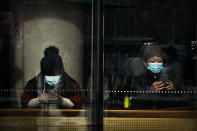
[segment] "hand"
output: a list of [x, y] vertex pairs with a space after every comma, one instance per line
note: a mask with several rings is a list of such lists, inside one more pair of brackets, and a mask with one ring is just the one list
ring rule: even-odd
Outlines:
[[54, 104], [58, 104], [62, 102], [62, 96], [61, 96], [57, 93], [48, 93], [50, 97], [49, 98], [47, 102], [48, 103]]
[[165, 86], [165, 89], [168, 90], [175, 90], [174, 85], [172, 81], [168, 80], [168, 81], [164, 83], [168, 86]]
[[56, 104], [61, 103], [62, 98], [63, 97], [56, 93], [43, 93], [42, 95], [41, 93], [40, 99], [40, 103], [48, 103], [51, 104], [49, 103], [53, 104], [51, 103]]
[[151, 87], [155, 90], [158, 91], [163, 90], [165, 87], [164, 83], [160, 81], [155, 81], [157, 82], [152, 83]]
[[48, 101], [50, 96], [49, 95], [48, 93], [42, 93], [39, 100], [40, 100], [40, 103], [47, 103], [47, 101]]

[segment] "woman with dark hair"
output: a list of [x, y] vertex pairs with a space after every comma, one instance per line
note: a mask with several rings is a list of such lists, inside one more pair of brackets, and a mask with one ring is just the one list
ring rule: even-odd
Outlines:
[[164, 54], [161, 48], [156, 44], [150, 44], [146, 45], [143, 45], [140, 51], [141, 63], [139, 59], [138, 62], [132, 62], [132, 64], [138, 64], [135, 66], [131, 66], [135, 68], [132, 68], [133, 72], [137, 71], [139, 72], [136, 68], [140, 67], [142, 71], [137, 75], [133, 75], [132, 84], [131, 88], [133, 97], [133, 105], [137, 107], [140, 106], [140, 107], [167, 108], [171, 107], [175, 108], [179, 106], [184, 106], [188, 104], [187, 97], [185, 99], [182, 94], [176, 93], [176, 91], [180, 90], [180, 83], [175, 76], [169, 69], [169, 68], [164, 61]]
[[21, 97], [21, 101], [22, 107], [65, 107], [69, 108], [74, 107], [78, 107], [82, 104], [83, 96], [78, 83], [70, 77], [68, 75], [64, 70], [62, 59], [57, 48], [53, 46], [50, 46], [44, 50], [44, 56], [41, 61], [41, 72], [35, 77], [29, 81], [25, 88], [24, 92]]
[[143, 49], [141, 49], [141, 59], [146, 69], [145, 73], [144, 73], [140, 76], [136, 78], [135, 82], [135, 86], [136, 90], [146, 91], [149, 90], [155, 91], [168, 90], [175, 90], [173, 79], [169, 74], [163, 72], [164, 66], [163, 57], [163, 53], [161, 49], [158, 45], [154, 44], [149, 44], [151, 45], [147, 45], [143, 46]]

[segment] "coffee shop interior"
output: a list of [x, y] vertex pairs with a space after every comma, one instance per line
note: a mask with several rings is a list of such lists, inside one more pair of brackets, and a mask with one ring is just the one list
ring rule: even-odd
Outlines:
[[[197, 28], [196, 24], [197, 16], [197, 0], [55, 0], [2, 0], [0, 6], [0, 67], [1, 71], [0, 76], [0, 126], [3, 131], [21, 131], [25, 130], [36, 131], [61, 131], [65, 130], [74, 131], [121, 131], [140, 130], [144, 131], [151, 130], [163, 130], [184, 131], [189, 130], [193, 131], [197, 130], [197, 33]], [[156, 53], [162, 60], [162, 71], [154, 75], [154, 79], [158, 74], [162, 74], [157, 81], [163, 82], [166, 88], [170, 82], [171, 88], [162, 90], [154, 90], [150, 84], [147, 87], [143, 82], [150, 83], [151, 77], [144, 77], [150, 70], [148, 62], [146, 64], [145, 53], [152, 54]], [[61, 77], [60, 84], [51, 84], [48, 78], [56, 78], [60, 74], [50, 75], [46, 75], [45, 68], [50, 67], [54, 67], [58, 61]], [[49, 98], [52, 102], [47, 101], [42, 95], [49, 86], [56, 95]], [[56, 92], [57, 87], [63, 89], [60, 93]], [[62, 82], [65, 76], [66, 85]], [[33, 80], [38, 83], [32, 85]], [[47, 65], [46, 63], [52, 60], [52, 62]], [[153, 47], [151, 51], [146, 49]], [[39, 80], [43, 81], [39, 86]], [[51, 93], [45, 92], [45, 95]]]

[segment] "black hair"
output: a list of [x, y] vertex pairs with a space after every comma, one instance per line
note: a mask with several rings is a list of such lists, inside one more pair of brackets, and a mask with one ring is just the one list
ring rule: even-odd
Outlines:
[[159, 45], [155, 44], [149, 44], [147, 45], [143, 45], [140, 50], [141, 56], [144, 61], [146, 61], [151, 58], [155, 56], [163, 57], [163, 53], [162, 50]]
[[51, 76], [61, 74], [65, 71], [64, 70], [62, 59], [60, 55], [59, 54], [59, 49], [57, 47], [53, 46], [50, 46], [44, 50], [44, 56], [41, 61], [41, 71], [43, 75], [49, 75]]

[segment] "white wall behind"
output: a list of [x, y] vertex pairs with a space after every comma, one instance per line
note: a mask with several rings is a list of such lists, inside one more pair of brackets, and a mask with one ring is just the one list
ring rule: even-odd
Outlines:
[[20, 97], [24, 90], [24, 87], [30, 79], [36, 76], [40, 71], [40, 62], [43, 56], [43, 52], [45, 48], [51, 45], [58, 47], [64, 64], [64, 68], [67, 73], [73, 78], [78, 81], [81, 87], [83, 82], [83, 44], [84, 40], [83, 31], [83, 22], [85, 18], [84, 14], [83, 9], [77, 6], [76, 7], [72, 7], [68, 5], [68, 8], [59, 9], [57, 5], [47, 4], [53, 8], [45, 8], [41, 6], [37, 6], [37, 10], [33, 8], [24, 8], [18, 7], [19, 5], [14, 5], [17, 7], [13, 7], [15, 11], [16, 21], [19, 25], [19, 34], [14, 40], [12, 47], [12, 54], [13, 58], [12, 65], [12, 83], [15, 90], [15, 96], [17, 100], [18, 105], [20, 108]]

